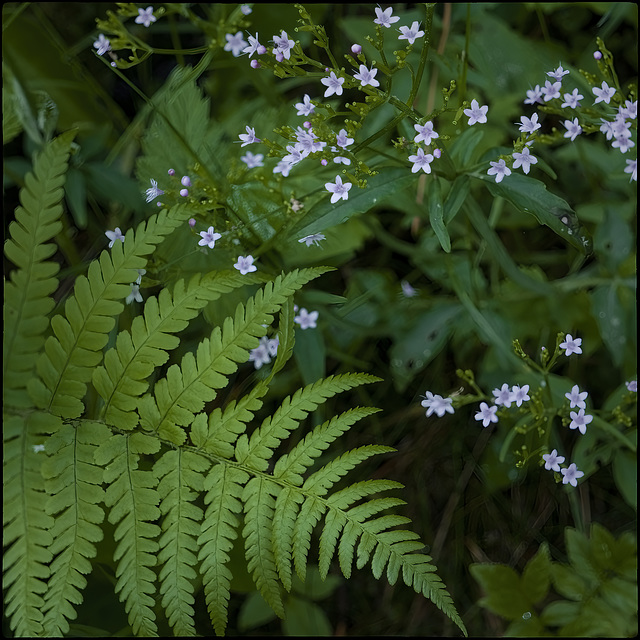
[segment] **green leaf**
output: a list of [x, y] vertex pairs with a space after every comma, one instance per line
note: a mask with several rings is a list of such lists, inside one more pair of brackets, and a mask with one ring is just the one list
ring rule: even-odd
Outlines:
[[294, 637], [307, 636], [329, 636], [333, 635], [333, 629], [326, 615], [320, 606], [312, 602], [294, 596], [290, 596], [286, 604], [285, 609], [286, 617], [282, 624], [285, 635]]
[[416, 181], [416, 176], [408, 172], [406, 168], [382, 168], [380, 173], [368, 179], [366, 189], [360, 190], [355, 184], [349, 192], [349, 197], [347, 201], [342, 200], [332, 205], [328, 199], [322, 201], [312, 208], [307, 214], [289, 233], [289, 238], [299, 239], [307, 235], [321, 232], [328, 228], [342, 223], [355, 215], [369, 211], [385, 198], [392, 196], [396, 192], [406, 188]]
[[592, 254], [592, 242], [586, 230], [581, 226], [576, 214], [565, 200], [548, 191], [544, 183], [530, 177], [514, 173], [497, 183], [492, 177], [485, 174], [472, 174], [477, 178], [484, 181], [490, 193], [495, 197], [503, 197], [520, 210], [535, 217], [539, 223], [547, 226], [583, 254], [588, 255]]
[[551, 577], [551, 561], [547, 543], [543, 543], [534, 557], [529, 560], [522, 573], [522, 588], [529, 600], [533, 603], [538, 603], [545, 597], [549, 589]]
[[625, 355], [630, 346], [627, 338], [632, 334], [628, 325], [629, 314], [622, 303], [620, 296], [622, 290], [614, 281], [613, 283], [596, 286], [589, 294], [591, 302], [593, 316], [598, 324], [603, 341], [607, 347], [617, 367], [621, 367], [625, 359]]
[[637, 510], [637, 456], [623, 449], [619, 449], [614, 456], [612, 467], [614, 479], [617, 487], [625, 501], [633, 508]]
[[450, 253], [451, 249], [451, 241], [443, 219], [444, 213], [444, 207], [442, 199], [439, 180], [436, 178], [430, 183], [428, 209], [429, 207], [429, 219], [432, 227], [439, 241], [441, 246], [445, 252]]
[[510, 620], [520, 619], [522, 615], [532, 609], [532, 603], [523, 591], [520, 576], [510, 567], [500, 564], [472, 564], [469, 568], [472, 575], [480, 584], [486, 595], [479, 600], [480, 605]]

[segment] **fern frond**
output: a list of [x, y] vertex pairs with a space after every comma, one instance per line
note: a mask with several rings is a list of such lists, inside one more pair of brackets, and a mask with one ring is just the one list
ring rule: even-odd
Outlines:
[[154, 591], [156, 576], [151, 567], [155, 566], [158, 549], [157, 538], [160, 532], [158, 525], [152, 523], [161, 516], [158, 507], [159, 497], [153, 472], [138, 469], [139, 454], [157, 453], [161, 443], [154, 437], [139, 433], [128, 435], [114, 434], [99, 447], [95, 454], [95, 462], [105, 467], [104, 481], [107, 485], [105, 503], [110, 509], [108, 520], [116, 526], [114, 537], [117, 544], [114, 559], [117, 563], [116, 575], [117, 581], [115, 589], [125, 606], [129, 622], [135, 635], [156, 635], [155, 615], [152, 608], [155, 603], [151, 595]]
[[115, 347], [106, 352], [103, 365], [94, 370], [92, 380], [96, 389], [105, 402], [102, 413], [106, 422], [122, 429], [134, 429], [139, 419], [136, 410], [138, 398], [149, 388], [146, 380], [156, 367], [163, 365], [169, 357], [167, 352], [176, 348], [180, 339], [175, 335], [185, 328], [204, 306], [235, 288], [252, 282], [237, 272], [213, 272], [201, 278], [197, 273], [186, 286], [182, 279], [175, 284], [172, 294], [164, 288], [157, 298], [152, 296], [146, 300], [142, 314], [134, 318], [130, 332], [126, 330], [118, 334]]
[[5, 551], [3, 557], [3, 586], [5, 602], [4, 613], [9, 621], [9, 626], [17, 636], [37, 636], [43, 634], [43, 604], [50, 570], [53, 518], [46, 513], [46, 496], [41, 467], [45, 453], [33, 448], [41, 443], [44, 435], [56, 431], [62, 426], [59, 418], [40, 412], [33, 412], [24, 417], [5, 414], [3, 427], [4, 443], [3, 540]]
[[43, 609], [45, 634], [49, 636], [60, 636], [69, 631], [68, 619], [76, 619], [76, 613], [73, 606], [82, 603], [82, 591], [88, 582], [84, 576], [92, 572], [91, 560], [97, 553], [95, 543], [101, 541], [104, 533], [99, 525], [104, 521], [104, 512], [100, 505], [104, 500], [104, 492], [101, 486], [103, 474], [101, 469], [94, 464], [94, 453], [99, 443], [109, 436], [109, 429], [98, 422], [82, 421], [76, 426], [68, 424], [61, 427], [47, 442], [47, 458], [43, 465], [43, 474], [49, 498], [47, 502], [47, 513], [55, 517], [55, 524], [52, 530], [53, 540], [51, 551], [56, 556], [51, 565], [51, 573]]
[[279, 576], [286, 590], [290, 593], [292, 585], [292, 568], [291, 570], [294, 525], [299, 512], [300, 505], [304, 499], [304, 495], [296, 488], [290, 487], [285, 485], [281, 490], [276, 500], [275, 508], [272, 525], [272, 541], [274, 557]]
[[197, 576], [194, 568], [198, 562], [194, 553], [203, 515], [202, 509], [193, 504], [194, 497], [203, 490], [204, 480], [202, 473], [209, 469], [211, 462], [190, 451], [178, 449], [166, 452], [154, 465], [154, 473], [159, 480], [158, 491], [161, 500], [160, 510], [164, 517], [162, 526], [163, 532], [159, 542], [160, 550], [157, 560], [162, 567], [159, 575], [161, 603], [176, 636], [196, 636], [193, 622], [194, 612], [193, 579]]
[[250, 476], [245, 471], [226, 464], [218, 464], [206, 475], [204, 488], [206, 492], [205, 499], [207, 506], [198, 542], [204, 591], [208, 611], [217, 636], [224, 635], [227, 623], [227, 612], [230, 584], [232, 575], [226, 564], [229, 560], [229, 553], [237, 536], [239, 521], [237, 516], [242, 510], [241, 498], [244, 486]]
[[277, 569], [272, 546], [272, 524], [274, 512], [275, 501], [280, 489], [279, 485], [262, 476], [256, 476], [251, 479], [244, 488], [242, 499], [245, 511], [245, 525], [243, 531], [248, 569], [253, 575], [254, 581], [264, 599], [272, 608], [279, 617], [285, 618], [284, 608], [280, 594]]
[[294, 524], [292, 540], [292, 556], [297, 575], [303, 581], [305, 580], [308, 555], [310, 549], [311, 535], [313, 530], [326, 510], [327, 506], [325, 501], [312, 495], [306, 497], [301, 507], [297, 518]]
[[65, 418], [75, 418], [81, 415], [84, 409], [82, 401], [93, 370], [102, 360], [102, 352], [114, 323], [113, 317], [121, 312], [124, 307], [121, 301], [130, 293], [130, 284], [137, 276], [136, 270], [144, 267], [146, 261], [143, 256], [150, 254], [159, 243], [183, 221], [186, 215], [183, 207], [179, 205], [168, 212], [164, 210], [139, 225], [135, 232], [131, 229], [126, 234], [124, 243], [116, 242], [110, 250], [105, 250], [89, 266], [87, 277], [79, 276], [76, 280], [73, 295], [68, 298], [65, 305], [65, 315], [53, 316], [51, 323], [54, 334], [45, 341], [45, 351], [37, 361], [37, 369], [40, 379], [35, 378], [30, 381], [28, 389], [37, 406]]
[[165, 378], [158, 381], [154, 387], [154, 398], [149, 395], [143, 397], [139, 406], [142, 428], [156, 432], [162, 437], [180, 446], [187, 435], [181, 427], [190, 425], [194, 418], [194, 414], [202, 410], [204, 404], [215, 398], [216, 390], [225, 386], [229, 375], [237, 370], [238, 364], [247, 362], [249, 350], [258, 346], [258, 338], [266, 333], [263, 325], [272, 323], [273, 315], [288, 298], [306, 283], [327, 271], [324, 267], [302, 270], [279, 276], [260, 290], [244, 305], [238, 305], [234, 318], [227, 317], [221, 330], [216, 326], [209, 339], [202, 340], [195, 355], [188, 353], [183, 357], [181, 364], [170, 367]]
[[49, 325], [48, 316], [55, 304], [50, 295], [56, 290], [58, 282], [55, 276], [59, 269], [58, 263], [46, 260], [56, 252], [56, 245], [48, 242], [63, 228], [59, 220], [62, 213], [61, 201], [64, 194], [63, 188], [74, 132], [68, 132], [49, 142], [34, 160], [33, 170], [25, 175], [25, 186], [20, 190], [19, 197], [22, 204], [15, 211], [15, 220], [9, 224], [9, 237], [4, 246], [5, 255], [18, 267], [5, 283], [4, 301], [3, 370], [4, 404], [25, 408], [33, 405], [25, 390], [32, 374], [44, 341], [44, 334]]
[[267, 468], [274, 449], [298, 426], [299, 422], [326, 400], [340, 392], [353, 388], [362, 384], [379, 381], [379, 378], [366, 374], [343, 374], [325, 378], [305, 387], [286, 399], [273, 415], [265, 419], [261, 426], [253, 433], [249, 439], [245, 436], [239, 438], [236, 447], [236, 458], [239, 462], [259, 471], [263, 471]]

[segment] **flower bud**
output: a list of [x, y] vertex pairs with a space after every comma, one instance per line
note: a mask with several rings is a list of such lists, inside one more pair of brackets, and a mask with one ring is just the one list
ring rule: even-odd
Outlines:
[[189, 193], [187, 189], [183, 189], [179, 192], [182, 197], [187, 197]]
[[599, 60], [602, 58], [602, 53], [598, 50], [593, 53], [593, 55], [594, 59]]
[[188, 222], [189, 226], [193, 228], [196, 224], [196, 220], [194, 218], [190, 218]]
[[440, 158], [441, 156], [441, 150], [438, 148], [436, 148], [433, 153], [433, 156], [436, 158]]
[[254, 59], [255, 60], [251, 60], [250, 65], [253, 69], [257, 69], [261, 67], [259, 61]]
[[263, 55], [267, 52], [267, 48], [263, 45], [261, 45], [256, 49], [257, 54], [262, 55]]
[[172, 168], [171, 167], [168, 171], [168, 175], [172, 176], [175, 175], [175, 170]]
[[323, 158], [322, 160], [321, 158], [321, 164], [324, 166], [328, 165], [327, 164], [327, 160]]
[[186, 187], [187, 187], [191, 186], [191, 182], [189, 177], [187, 176], [183, 176], [183, 177], [181, 180], [181, 184]]
[[361, 45], [357, 44], [353, 44], [351, 48], [351, 50], [354, 55], [358, 55], [362, 52], [362, 48]]

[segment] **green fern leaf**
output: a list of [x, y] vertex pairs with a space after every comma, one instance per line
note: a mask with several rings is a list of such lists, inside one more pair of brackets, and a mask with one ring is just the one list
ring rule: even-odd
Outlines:
[[55, 276], [59, 269], [59, 264], [47, 260], [56, 252], [56, 245], [48, 242], [60, 232], [62, 226], [59, 221], [62, 211], [63, 186], [74, 132], [66, 132], [47, 144], [34, 160], [33, 171], [25, 175], [25, 185], [20, 191], [19, 197], [22, 204], [15, 211], [15, 220], [9, 224], [9, 237], [4, 246], [5, 255], [19, 268], [11, 272], [9, 280], [5, 283], [4, 300], [3, 371], [4, 404], [25, 408], [33, 405], [25, 390], [34, 368], [44, 342], [44, 334], [49, 325], [47, 316], [54, 307], [54, 302], [50, 295], [56, 290], [58, 282]]
[[272, 526], [272, 542], [274, 557], [279, 576], [286, 590], [290, 593], [292, 586], [292, 568], [291, 570], [294, 526], [299, 512], [300, 504], [304, 501], [304, 496], [298, 489], [284, 485], [276, 500]]
[[162, 566], [159, 576], [161, 585], [160, 592], [163, 607], [176, 636], [196, 636], [193, 622], [194, 612], [193, 579], [197, 576], [194, 568], [198, 562], [194, 553], [203, 515], [202, 509], [193, 504], [194, 497], [203, 490], [204, 482], [202, 473], [210, 468], [210, 462], [195, 453], [178, 449], [169, 451], [162, 456], [154, 465], [154, 473], [159, 480], [158, 491], [161, 500], [160, 510], [163, 515], [163, 533], [159, 542], [160, 549], [158, 561]]
[[42, 442], [44, 435], [58, 430], [62, 424], [59, 418], [40, 412], [33, 412], [24, 417], [5, 415], [3, 428], [4, 444], [3, 540], [4, 551], [3, 562], [3, 589], [5, 593], [5, 614], [16, 636], [37, 636], [43, 633], [43, 614], [44, 598], [50, 573], [49, 564], [53, 558], [51, 550], [54, 519], [46, 513], [46, 494], [41, 469], [44, 453], [34, 448]]
[[224, 635], [227, 623], [227, 612], [230, 584], [232, 575], [226, 564], [229, 560], [229, 553], [237, 536], [239, 521], [237, 516], [242, 510], [241, 498], [244, 485], [250, 477], [244, 470], [225, 464], [217, 464], [208, 474], [205, 479], [205, 502], [208, 506], [205, 513], [198, 542], [205, 599], [211, 620], [217, 635]]
[[269, 283], [244, 305], [238, 305], [234, 319], [226, 318], [222, 330], [216, 326], [209, 339], [202, 340], [195, 355], [188, 353], [183, 357], [181, 364], [170, 367], [165, 378], [158, 381], [154, 387], [155, 399], [148, 395], [141, 400], [139, 407], [142, 428], [157, 432], [160, 436], [178, 445], [185, 441], [186, 434], [180, 427], [191, 425], [195, 414], [203, 409], [205, 403], [216, 397], [216, 390], [225, 386], [229, 375], [237, 370], [237, 364], [247, 362], [249, 350], [258, 346], [258, 338], [266, 333], [263, 325], [272, 323], [272, 315], [297, 290], [312, 279], [326, 272], [325, 268], [303, 269], [279, 277]]
[[252, 282], [237, 272], [213, 272], [201, 278], [196, 274], [186, 287], [182, 279], [175, 284], [172, 295], [166, 288], [162, 290], [158, 297], [149, 297], [145, 303], [143, 314], [134, 318], [130, 332], [125, 330], [118, 334], [115, 348], [106, 352], [103, 365], [93, 371], [93, 384], [105, 402], [102, 415], [108, 424], [116, 425], [120, 428], [131, 429], [137, 425], [139, 418], [135, 411], [138, 399], [148, 388], [146, 380], [156, 367], [163, 365], [169, 357], [167, 352], [178, 347], [179, 340], [174, 334], [182, 331], [204, 306], [232, 289]]
[[285, 618], [284, 608], [280, 594], [277, 569], [272, 546], [272, 524], [274, 512], [275, 501], [280, 489], [278, 485], [262, 476], [256, 476], [249, 481], [245, 487], [242, 496], [245, 512], [245, 525], [243, 531], [248, 569], [252, 574], [259, 591], [265, 600], [280, 618]]
[[345, 374], [326, 378], [309, 385], [295, 393], [292, 397], [288, 397], [273, 415], [265, 420], [259, 428], [253, 433], [245, 446], [246, 435], [239, 439], [236, 454], [236, 458], [239, 462], [259, 471], [264, 471], [267, 467], [274, 450], [306, 416], [329, 398], [340, 392], [353, 388], [362, 384], [379, 381], [379, 378], [366, 374]]
[[77, 426], [68, 424], [61, 427], [47, 442], [47, 458], [43, 465], [43, 473], [49, 498], [47, 504], [47, 513], [56, 517], [52, 531], [53, 539], [51, 550], [56, 557], [51, 566], [51, 574], [43, 608], [45, 633], [50, 636], [61, 636], [69, 631], [68, 619], [75, 619], [76, 615], [72, 605], [82, 602], [81, 591], [87, 584], [85, 576], [92, 571], [91, 559], [97, 552], [95, 544], [103, 538], [103, 532], [100, 525], [104, 519], [104, 510], [99, 506], [104, 500], [104, 492], [102, 488], [102, 470], [94, 464], [93, 459], [97, 444], [109, 436], [109, 430], [102, 424], [82, 420]]
[[95, 462], [105, 467], [104, 481], [107, 485], [105, 503], [110, 509], [108, 520], [116, 526], [114, 538], [117, 543], [114, 559], [117, 563], [116, 575], [117, 581], [115, 589], [125, 606], [129, 621], [135, 635], [151, 636], [157, 634], [153, 609], [155, 602], [151, 596], [155, 589], [156, 576], [151, 567], [155, 566], [158, 549], [157, 538], [160, 532], [159, 527], [153, 522], [160, 517], [159, 498], [153, 473], [138, 469], [139, 455], [157, 453], [161, 443], [155, 438], [141, 433], [134, 433], [130, 435], [113, 435], [99, 447], [95, 454]]
[[122, 300], [130, 293], [130, 284], [137, 276], [136, 269], [143, 268], [146, 262], [142, 256], [150, 254], [159, 243], [185, 219], [186, 214], [182, 206], [176, 206], [169, 212], [163, 211], [140, 224], [135, 233], [131, 229], [127, 232], [124, 243], [116, 242], [110, 250], [103, 251], [98, 259], [90, 264], [87, 277], [81, 275], [76, 279], [73, 296], [68, 297], [65, 306], [65, 316], [54, 316], [51, 323], [55, 335], [48, 338], [45, 343], [45, 351], [37, 361], [37, 369], [40, 379], [31, 379], [28, 389], [36, 405], [62, 417], [73, 418], [80, 416], [85, 408], [82, 401], [93, 370], [102, 361], [102, 351], [107, 341], [107, 335], [114, 326], [113, 317], [123, 310]]
[[326, 502], [311, 495], [305, 498], [294, 524], [292, 540], [292, 556], [296, 572], [300, 580], [304, 581], [306, 576], [306, 569], [308, 562], [308, 554], [310, 549], [311, 537], [312, 532], [327, 508]]

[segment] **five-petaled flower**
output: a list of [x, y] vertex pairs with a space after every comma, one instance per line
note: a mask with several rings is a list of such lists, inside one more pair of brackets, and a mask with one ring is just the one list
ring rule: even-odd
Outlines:
[[143, 298], [139, 291], [139, 284], [133, 283], [131, 285], [131, 292], [126, 298], [125, 303], [129, 304], [135, 300], [135, 301], [139, 302], [143, 302]]
[[585, 97], [579, 93], [577, 88], [571, 93], [564, 93], [564, 101], [561, 106], [563, 108], [569, 107], [568, 108], [576, 109], [580, 106], [579, 101]]
[[207, 246], [211, 249], [213, 249], [215, 245], [215, 241], [222, 237], [220, 233], [214, 232], [214, 227], [210, 226], [207, 231], [198, 232], [202, 239], [197, 243], [201, 246]]
[[430, 163], [434, 160], [434, 156], [431, 154], [426, 154], [422, 148], [418, 148], [416, 155], [409, 155], [409, 161], [413, 163], [412, 173], [417, 173], [421, 168], [425, 173], [430, 174], [431, 170]]
[[374, 9], [377, 17], [374, 19], [374, 23], [385, 27], [390, 28], [391, 24], [397, 22], [400, 18], [396, 16], [392, 16], [393, 11], [392, 6], [383, 11], [380, 7]]
[[308, 312], [305, 308], [301, 308], [298, 315], [294, 317], [294, 322], [300, 325], [300, 328], [304, 330], [310, 328], [316, 328], [316, 324], [318, 317], [318, 311], [314, 311]]
[[336, 178], [335, 183], [330, 183], [332, 182], [325, 183], [326, 190], [332, 193], [331, 200], [331, 204], [335, 204], [338, 200], [342, 199], [346, 201], [348, 198], [348, 193], [352, 186], [352, 184], [348, 182], [343, 183], [342, 178], [338, 175]]
[[298, 240], [301, 243], [306, 243], [307, 248], [313, 244], [320, 247], [319, 241], [326, 239], [324, 235], [320, 233], [314, 233], [316, 234], [311, 234], [304, 237]]
[[157, 197], [164, 194], [164, 191], [158, 188], [157, 183], [154, 179], [150, 179], [151, 187], [146, 190], [146, 202], [149, 203]]
[[551, 72], [547, 72], [547, 75], [553, 79], [557, 81], [561, 81], [564, 75], [569, 74], [569, 70], [564, 70], [562, 66], [559, 66], [558, 68]]
[[264, 154], [254, 154], [248, 151], [245, 155], [240, 158], [247, 166], [249, 169], [263, 166]]
[[93, 42], [93, 47], [97, 49], [97, 54], [102, 55], [111, 49], [110, 41], [101, 33], [99, 35], [97, 40]]
[[581, 354], [582, 352], [581, 346], [582, 340], [581, 338], [573, 338], [571, 334], [566, 334], [565, 339], [559, 346], [560, 348], [565, 349], [565, 355], [569, 356], [574, 353]]
[[440, 135], [434, 131], [434, 127], [433, 122], [429, 121], [424, 124], [425, 125], [414, 124], [414, 128], [418, 133], [414, 138], [414, 142], [418, 143], [422, 141], [427, 145], [431, 144], [432, 139], [437, 139]]
[[327, 88], [324, 93], [324, 97], [328, 97], [334, 94], [339, 96], [343, 94], [343, 89], [342, 85], [346, 79], [337, 77], [334, 71], [331, 71], [329, 78], [322, 78], [321, 81]]
[[464, 114], [468, 116], [469, 120], [468, 123], [470, 126], [476, 124], [474, 123], [479, 123], [483, 124], [487, 122], [487, 118], [486, 115], [488, 111], [488, 105], [484, 105], [481, 107], [476, 99], [473, 99], [471, 103], [471, 109], [464, 109]]
[[368, 69], [365, 64], [361, 64], [359, 68], [359, 72], [353, 75], [355, 78], [360, 81], [362, 87], [369, 85], [373, 87], [377, 87], [381, 84], [374, 78], [378, 71], [379, 70], [372, 67], [372, 69]]
[[310, 96], [306, 93], [303, 98], [303, 102], [295, 104], [295, 108], [297, 109], [297, 115], [308, 116], [314, 112], [315, 106], [311, 102]]
[[258, 369], [264, 364], [270, 363], [271, 357], [276, 355], [279, 342], [279, 338], [269, 339], [265, 336], [260, 339], [259, 346], [250, 351], [249, 360], [253, 362], [256, 369]]
[[542, 457], [545, 461], [545, 469], [554, 471], [558, 472], [561, 470], [559, 464], [565, 461], [565, 456], [559, 456], [557, 451], [555, 448], [551, 453], [547, 454], [543, 454]]
[[124, 244], [125, 237], [119, 227], [116, 227], [114, 231], [106, 231], [105, 234], [110, 240], [108, 248], [112, 248], [116, 240], [121, 240]]
[[249, 42], [248, 46], [244, 48], [242, 52], [248, 54], [250, 59], [254, 53], [261, 54], [266, 53], [266, 47], [260, 44], [258, 40], [258, 32], [254, 37], [250, 35], [248, 37]]
[[278, 54], [286, 59], [290, 59], [291, 54], [291, 50], [295, 45], [294, 40], [289, 39], [288, 35], [283, 29], [280, 36], [274, 36], [273, 41], [276, 46], [273, 50], [273, 52], [278, 59]]
[[525, 147], [521, 153], [515, 152], [512, 154], [514, 159], [513, 168], [516, 169], [522, 167], [525, 174], [528, 174], [530, 169], [530, 165], [538, 162], [537, 158], [531, 154], [529, 148]]
[[482, 420], [483, 427], [487, 427], [490, 423], [494, 423], [498, 422], [498, 418], [496, 414], [498, 408], [496, 405], [490, 406], [485, 402], [480, 403], [480, 411], [475, 414], [475, 420], [479, 421]]
[[496, 183], [501, 182], [504, 177], [511, 175], [511, 170], [507, 167], [504, 159], [500, 159], [496, 162], [490, 161], [491, 166], [486, 173], [489, 175], [496, 175], [495, 179]]
[[567, 130], [563, 137], [570, 138], [573, 142], [577, 136], [582, 133], [582, 129], [579, 123], [578, 118], [574, 118], [573, 122], [572, 120], [565, 120], [564, 125]]
[[243, 38], [242, 32], [238, 31], [235, 35], [229, 33], [225, 35], [226, 43], [224, 46], [224, 51], [231, 51], [234, 57], [239, 57], [244, 51], [248, 44]]
[[261, 142], [260, 138], [256, 138], [255, 129], [248, 126], [245, 126], [247, 134], [239, 134], [239, 137], [242, 142], [241, 147], [254, 143]]
[[454, 410], [451, 398], [444, 398], [437, 394], [433, 394], [428, 390], [425, 395], [425, 399], [420, 404], [427, 409], [426, 414], [427, 418], [435, 412], [438, 417], [444, 416], [445, 412], [453, 414]]
[[415, 21], [412, 24], [411, 28], [402, 25], [399, 29], [401, 34], [397, 39], [406, 39], [411, 46], [416, 39], [424, 36], [425, 32], [419, 29], [419, 22]]
[[524, 104], [529, 104], [542, 103], [542, 91], [539, 85], [537, 85], [532, 89], [526, 91], [527, 98], [524, 100]]
[[625, 382], [625, 385], [628, 391], [632, 392], [637, 393], [637, 380], [633, 380], [631, 381]]
[[514, 385], [511, 391], [511, 398], [513, 402], [515, 402], [516, 406], [519, 407], [521, 406], [523, 402], [530, 400], [528, 393], [529, 385], [523, 385], [522, 387]]
[[149, 27], [151, 23], [156, 21], [157, 19], [153, 14], [153, 6], [149, 6], [145, 9], [138, 9], [139, 15], [135, 18], [135, 23], [144, 25], [144, 27]]
[[257, 267], [253, 264], [254, 258], [250, 255], [245, 257], [239, 256], [234, 266], [242, 275], [246, 275], [248, 273], [256, 271]]
[[570, 404], [570, 408], [586, 409], [586, 405], [585, 400], [588, 396], [588, 391], [580, 392], [578, 385], [573, 385], [571, 392], [565, 393], [565, 397], [569, 400]]
[[348, 137], [348, 133], [345, 129], [341, 129], [336, 137], [336, 145], [342, 148], [345, 148], [353, 143], [354, 139]]
[[578, 486], [577, 485], [577, 479], [584, 476], [584, 472], [578, 470], [576, 465], [577, 464], [573, 463], [567, 468], [560, 469], [563, 476], [563, 484], [570, 484], [574, 487]]
[[549, 101], [556, 98], [560, 98], [561, 82], [552, 83], [549, 81], [545, 81], [545, 84], [541, 91], [545, 102]]
[[537, 129], [541, 128], [541, 124], [538, 121], [538, 113], [534, 113], [530, 119], [525, 116], [521, 116], [521, 122], [519, 127], [519, 131], [530, 134], [534, 133]]
[[584, 409], [579, 409], [579, 412], [570, 411], [570, 416], [572, 420], [568, 427], [571, 429], [578, 429], [582, 435], [586, 434], [586, 428], [589, 423], [593, 420], [593, 416], [588, 414], [585, 415]]
[[616, 91], [615, 87], [609, 87], [608, 82], [603, 81], [600, 88], [596, 87], [592, 87], [592, 91], [596, 97], [594, 104], [601, 102], [610, 103], [611, 98], [615, 95]]
[[513, 396], [508, 384], [504, 383], [500, 388], [493, 389], [494, 401], [496, 405], [502, 405], [508, 408], [510, 407], [512, 402], [514, 401]]

